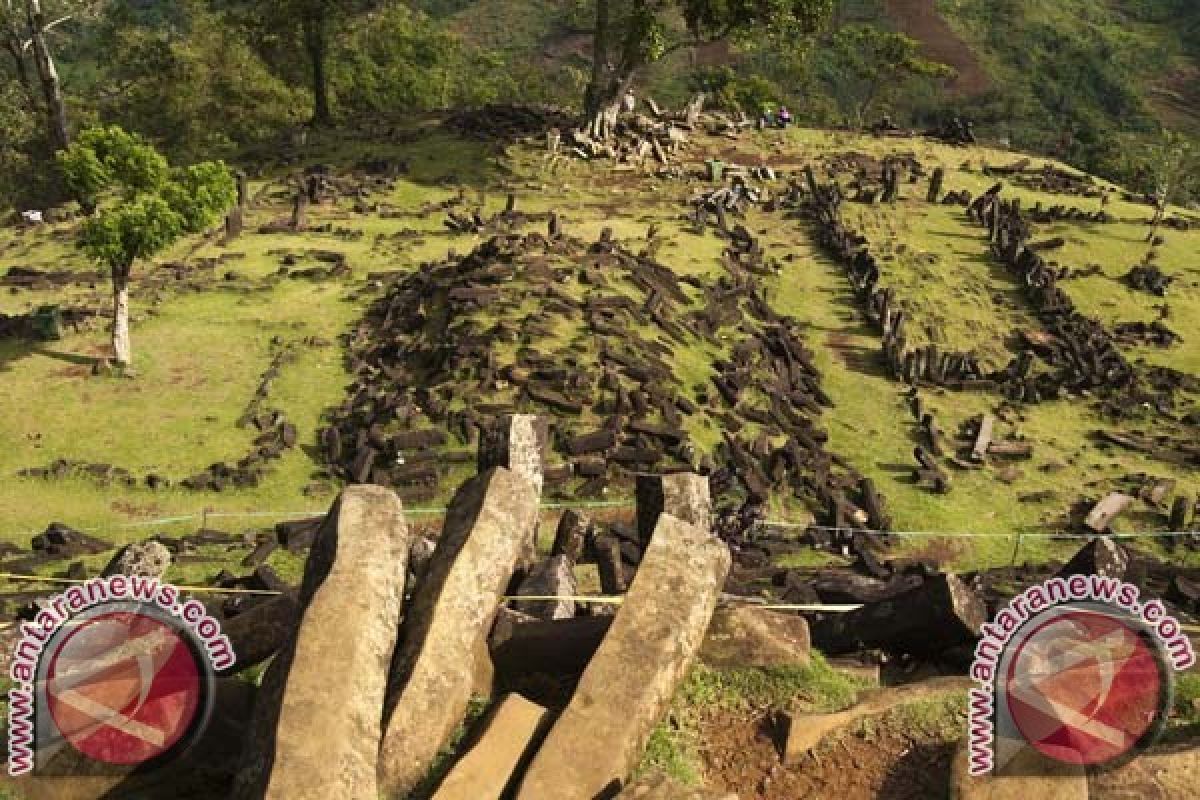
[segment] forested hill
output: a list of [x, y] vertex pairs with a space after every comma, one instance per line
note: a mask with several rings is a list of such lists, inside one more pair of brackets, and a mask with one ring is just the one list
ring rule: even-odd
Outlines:
[[[854, 58], [827, 46], [837, 29], [866, 24], [916, 38], [923, 58], [949, 65], [957, 73], [947, 81], [914, 79], [879, 98], [875, 109], [906, 123], [927, 124], [952, 111], [970, 116], [987, 136], [1010, 141], [1014, 147], [1063, 156], [1087, 168], [1130, 178], [1130, 165], [1121, 163], [1130, 141], [1163, 125], [1195, 134], [1200, 132], [1200, 3], [1190, 0], [922, 0], [838, 0], [828, 29], [809, 47], [793, 49], [773, 39], [749, 40], [677, 55], [652, 70], [647, 82], [657, 98], [679, 103], [694, 88], [715, 88], [743, 102], [770, 99], [798, 108], [801, 120], [824, 126], [853, 120], [862, 85]], [[548, 73], [582, 80], [588, 57], [590, 2], [552, 3], [539, 0], [428, 0], [421, 5], [475, 42], [542, 61]]]
[[[279, 141], [315, 115], [341, 118], [388, 115], [493, 102], [542, 103], [579, 108], [589, 76], [596, 0], [98, 0], [42, 0], [48, 21], [64, 18], [46, 37], [57, 62], [72, 127], [107, 121], [140, 132], [180, 160], [243, 156]], [[705, 90], [715, 103], [756, 113], [766, 104], [787, 104], [803, 126], [868, 125], [887, 115], [899, 126], [927, 127], [954, 113], [971, 118], [982, 137], [1020, 149], [1052, 155], [1137, 189], [1149, 190], [1145, 160], [1164, 127], [1200, 137], [1200, 2], [1180, 0], [830, 0], [831, 12], [813, 36], [751, 28], [734, 37], [672, 52], [639, 72], [634, 86], [667, 105], [678, 105], [696, 90]], [[25, 31], [24, 0], [0, 8], [0, 204], [48, 200], [53, 172], [45, 168], [53, 148], [36, 113], [42, 102]], [[328, 114], [314, 107], [312, 53], [321, 53]], [[662, 14], [666, 42], [683, 38], [683, 21]], [[312, 8], [324, 9], [321, 25], [306, 24]], [[618, 16], [628, 3], [608, 0]], [[1185, 180], [1180, 200], [1194, 194]]]

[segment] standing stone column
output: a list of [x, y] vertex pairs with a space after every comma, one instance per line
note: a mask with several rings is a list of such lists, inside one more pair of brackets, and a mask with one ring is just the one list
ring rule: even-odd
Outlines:
[[676, 473], [664, 475], [639, 475], [636, 479], [636, 508], [638, 535], [641, 542], [647, 543], [655, 529], [660, 514], [668, 514], [704, 530], [709, 530], [712, 523], [712, 507], [707, 476], [691, 473]]
[[485, 428], [482, 433], [478, 453], [478, 472], [483, 473], [494, 467], [504, 467], [523, 477], [532, 484], [539, 497], [543, 487], [545, 456], [548, 438], [548, 428], [546, 420], [535, 415], [518, 414], [500, 417], [494, 424]]
[[684, 678], [702, 643], [731, 562], [727, 548], [704, 527], [693, 526], [665, 513], [660, 518], [632, 585], [605, 638], [584, 673], [571, 700], [551, 730], [525, 776], [517, 796], [517, 800], [590, 800], [616, 793], [636, 767], [655, 724], [667, 710], [680, 680]]
[[[540, 498], [544, 483], [545, 457], [548, 444], [548, 425], [546, 420], [536, 415], [519, 414], [501, 416], [481, 431], [478, 453], [478, 472], [483, 473], [494, 467], [503, 467], [522, 477], [532, 485]], [[516, 569], [524, 576], [537, 562], [537, 528], [536, 521], [522, 552]]]
[[381, 730], [380, 715], [400, 618], [409, 541], [401, 504], [394, 492], [379, 486], [362, 485], [345, 488], [317, 533], [300, 590], [300, 622], [268, 670], [258, 697], [249, 745], [233, 796], [246, 799], [317, 800], [334, 797], [352, 800], [378, 800], [377, 761]]
[[513, 470], [497, 467], [464, 483], [451, 502], [439, 541], [401, 634], [403, 640], [394, 657], [383, 716], [385, 729], [380, 755], [380, 780], [387, 797], [407, 795], [423, 778], [465, 714], [470, 700], [478, 661], [487, 656], [486, 636], [526, 543], [531, 539], [537, 518], [539, 495], [530, 481]]

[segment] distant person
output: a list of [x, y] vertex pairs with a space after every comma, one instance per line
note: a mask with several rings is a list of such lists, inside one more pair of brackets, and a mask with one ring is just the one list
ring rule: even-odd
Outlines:
[[623, 97], [623, 110], [627, 113], [633, 113], [636, 108], [636, 98], [632, 89], [626, 91]]
[[762, 118], [762, 123], [764, 127], [774, 127], [775, 123], [775, 113], [772, 105], [768, 103], [763, 105]]
[[781, 106], [778, 116], [778, 124], [781, 129], [786, 129], [792, 121], [792, 115], [786, 106]]

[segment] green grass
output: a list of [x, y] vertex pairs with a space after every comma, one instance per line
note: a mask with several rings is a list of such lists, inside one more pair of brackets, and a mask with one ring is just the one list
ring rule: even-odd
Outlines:
[[804, 667], [717, 669], [696, 664], [676, 693], [670, 711], [653, 731], [638, 769], [638, 775], [654, 772], [663, 772], [684, 785], [696, 785], [702, 780], [697, 746], [705, 716], [717, 712], [740, 714], [757, 714], [794, 708], [806, 711], [835, 711], [851, 705], [858, 690], [865, 687], [846, 675], [833, 669], [818, 652], [813, 652], [810, 663]]
[[944, 695], [903, 704], [881, 715], [865, 717], [853, 724], [823, 740], [819, 747], [824, 750], [833, 747], [844, 737], [853, 736], [873, 742], [895, 732], [900, 732], [911, 741], [926, 740], [953, 742], [961, 738], [966, 727], [967, 717], [967, 696], [964, 692]]
[[[173, 285], [134, 291], [135, 379], [91, 377], [88, 364], [107, 350], [104, 322], [45, 346], [0, 341], [0, 441], [0, 537], [24, 543], [53, 519], [83, 527], [115, 541], [193, 530], [197, 521], [127, 528], [154, 519], [214, 511], [257, 513], [322, 510], [331, 498], [302, 494], [320, 468], [310, 455], [325, 411], [343, 400], [348, 381], [339, 336], [352, 327], [374, 295], [358, 293], [368, 272], [418, 269], [421, 263], [470, 250], [482, 237], [443, 233], [444, 212], [393, 219], [352, 212], [350, 199], [310, 209], [310, 221], [363, 232], [352, 240], [326, 234], [257, 234], [257, 226], [288, 216], [290, 190], [270, 173], [252, 187], [269, 190], [248, 216], [246, 234], [225, 246], [214, 238], [183, 241], [162, 262], [226, 257], [215, 273], [236, 272], [236, 279], [195, 291]], [[1022, 435], [1035, 443], [1035, 455], [1012, 485], [994, 480], [994, 470], [952, 473], [952, 493], [937, 496], [908, 482], [916, 430], [899, 385], [881, 372], [878, 336], [863, 324], [840, 268], [816, 251], [805, 223], [751, 210], [744, 221], [783, 269], [765, 284], [770, 303], [800, 321], [834, 407], [823, 416], [832, 451], [842, 454], [882, 489], [897, 530], [988, 534], [989, 538], [901, 537], [900, 552], [937, 556], [952, 567], [971, 568], [1068, 555], [1074, 544], [1014, 535], [1059, 531], [1066, 508], [1079, 496], [1098, 497], [1125, 474], [1141, 472], [1178, 479], [1180, 493], [1200, 493], [1198, 474], [1131, 453], [1100, 450], [1088, 441], [1093, 431], [1110, 426], [1084, 402], [1057, 402], [1021, 409], [1000, 425], [1000, 435]], [[648, 226], [659, 227], [658, 258], [678, 272], [718, 280], [723, 241], [710, 233], [697, 235], [678, 217], [698, 185], [610, 171], [607, 165], [571, 161], [550, 172], [538, 148], [516, 143], [503, 152], [444, 134], [427, 118], [406, 124], [419, 137], [403, 145], [336, 133], [314, 136], [302, 158], [345, 166], [370, 158], [405, 158], [411, 167], [392, 190], [370, 199], [405, 212], [464, 193], [468, 209], [479, 203], [491, 214], [514, 191], [519, 211], [559, 211], [569, 234], [592, 238], [608, 226], [634, 250], [643, 247]], [[976, 349], [994, 367], [1007, 360], [1006, 336], [1034, 322], [1010, 278], [989, 262], [982, 231], [966, 221], [961, 209], [924, 204], [924, 182], [902, 185], [902, 201], [890, 208], [850, 204], [847, 211], [885, 256], [885, 279], [917, 319], [909, 336]], [[16, 479], [15, 471], [63, 458], [114, 463], [141, 475], [154, 470], [176, 479], [246, 453], [254, 433], [234, 426], [271, 357], [270, 339], [294, 341], [318, 335], [332, 346], [302, 347], [274, 385], [267, 406], [280, 409], [299, 426], [301, 447], [287, 453], [258, 488], [214, 493], [99, 486], [81, 478], [53, 481]], [[881, 140], [842, 132], [791, 130], [700, 142], [696, 162], [712, 151], [741, 164], [770, 163], [796, 175], [806, 163], [849, 150], [875, 156], [911, 151], [926, 165], [947, 167], [946, 188], [980, 191], [993, 182], [980, 168], [1015, 161], [1016, 155], [983, 147], [964, 149], [920, 141]], [[1070, 244], [1051, 256], [1072, 268], [1098, 262], [1105, 275], [1066, 283], [1080, 308], [1108, 322], [1152, 318], [1160, 300], [1131, 292], [1116, 279], [1144, 255], [1144, 208], [1117, 200], [1107, 209], [1122, 221], [1113, 225], [1044, 225], [1036, 237], [1065, 236]], [[1200, 316], [1199, 233], [1166, 232], [1158, 263], [1180, 276], [1169, 297], [1172, 326], [1185, 335], [1184, 345], [1164, 351], [1127, 350], [1130, 357], [1200, 373], [1200, 339], [1189, 334], [1188, 323]], [[72, 225], [65, 224], [21, 235], [0, 230], [2, 263], [50, 268], [91, 269], [71, 244]], [[314, 282], [277, 277], [283, 252], [301, 256], [315, 247], [345, 252], [353, 274], [347, 279]], [[984, 393], [923, 391], [924, 401], [949, 435], [968, 417], [997, 408], [998, 397]], [[698, 343], [676, 349], [674, 378], [684, 392], [711, 384], [712, 360], [727, 356], [726, 347]], [[108, 302], [103, 281], [93, 288], [0, 294], [0, 312], [24, 312], [44, 302]], [[720, 424], [702, 413], [687, 421], [690, 436], [703, 448], [720, 442]], [[791, 495], [771, 498], [771, 517], [803, 523], [812, 515]], [[543, 345], [557, 349], [590, 342], [575, 326], [559, 321]], [[1125, 531], [1163, 527], [1166, 520], [1143, 507], [1118, 522]], [[1094, 204], [1017, 188], [1006, 191], [1026, 204]], [[209, 524], [239, 530], [270, 525], [277, 517], [212, 518]], [[1048, 502], [1017, 503], [1018, 494], [1054, 491]], [[455, 470], [431, 506], [443, 502], [466, 467]], [[565, 424], [582, 431], [597, 422], [586, 414]], [[825, 559], [797, 557], [788, 566], [820, 566]], [[283, 561], [279, 567], [298, 576], [299, 564]], [[611, 290], [637, 296], [622, 280]]]
[[1176, 674], [1174, 689], [1174, 706], [1173, 710], [1179, 723], [1196, 725], [1200, 723], [1200, 673], [1192, 672]]
[[487, 698], [472, 697], [465, 716], [455, 729], [445, 747], [438, 753], [425, 778], [411, 792], [409, 796], [410, 800], [424, 800], [432, 795], [455, 762], [471, 728], [488, 710], [490, 702]]

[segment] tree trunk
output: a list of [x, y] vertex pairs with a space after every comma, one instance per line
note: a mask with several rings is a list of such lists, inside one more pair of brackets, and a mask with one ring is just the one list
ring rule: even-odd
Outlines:
[[112, 335], [112, 346], [116, 363], [122, 366], [129, 366], [132, 362], [132, 354], [129, 327], [129, 291], [128, 287], [129, 267], [122, 269], [114, 269], [112, 274], [114, 307]]
[[597, 0], [596, 7], [595, 30], [593, 35], [592, 64], [589, 82], [585, 90], [584, 103], [585, 115], [590, 119], [598, 112], [602, 105], [602, 87], [607, 79], [607, 66], [610, 31], [610, 0]]
[[14, 72], [26, 95], [36, 110], [36, 100], [32, 83], [29, 75], [27, 62], [24, 57], [21, 38], [14, 20], [10, 19], [8, 23], [8, 28], [4, 33], [4, 45], [12, 60]]
[[603, 140], [611, 134], [620, 110], [621, 97], [632, 82], [632, 74], [622, 76], [609, 62], [612, 37], [610, 0], [598, 0], [596, 6], [595, 30], [593, 44], [591, 76], [585, 91], [584, 106], [587, 133], [592, 137]]
[[45, 21], [39, 0], [26, 0], [28, 19], [32, 41], [35, 63], [41, 83], [47, 108], [50, 139], [56, 150], [65, 150], [69, 145], [69, 137], [66, 111], [59, 78], [56, 68], [45, 39]]
[[305, 19], [303, 25], [305, 46], [310, 62], [314, 107], [313, 122], [319, 125], [328, 125], [332, 123], [328, 94], [328, 82], [326, 70], [326, 58], [327, 48], [325, 19], [319, 13]]

